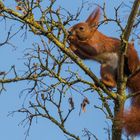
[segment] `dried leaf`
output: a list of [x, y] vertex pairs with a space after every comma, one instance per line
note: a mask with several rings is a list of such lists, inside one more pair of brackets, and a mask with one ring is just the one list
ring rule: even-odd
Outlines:
[[41, 95], [42, 100], [46, 99], [45, 98], [43, 92]]
[[85, 101], [88, 105], [90, 103], [87, 97], [83, 99], [85, 100], [82, 101]]
[[84, 98], [84, 99], [81, 104], [81, 108], [83, 112], [86, 112], [86, 108], [87, 104], [91, 103], [89, 102], [88, 98]]
[[71, 97], [68, 99], [71, 109], [74, 109], [74, 105], [73, 98]]

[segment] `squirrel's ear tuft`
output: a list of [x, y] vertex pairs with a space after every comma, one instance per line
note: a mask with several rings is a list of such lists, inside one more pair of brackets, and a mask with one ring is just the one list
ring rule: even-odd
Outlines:
[[97, 26], [99, 22], [100, 15], [101, 13], [100, 14], [100, 9], [98, 6], [90, 15], [87, 19], [86, 22], [87, 23], [91, 26], [95, 26], [93, 25]]

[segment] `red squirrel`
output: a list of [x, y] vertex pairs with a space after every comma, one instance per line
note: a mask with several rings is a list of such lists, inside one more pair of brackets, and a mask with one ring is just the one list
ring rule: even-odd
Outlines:
[[[82, 59], [89, 59], [94, 60], [100, 63], [101, 64], [100, 73], [101, 77], [101, 81], [108, 87], [112, 88], [116, 87], [117, 77], [118, 60], [119, 55], [118, 55], [121, 44], [121, 40], [111, 37], [109, 37], [103, 34], [97, 30], [97, 27], [99, 23], [100, 13], [101, 13], [99, 8], [96, 8], [90, 15], [85, 22], [82, 22], [75, 25], [71, 27], [68, 31], [68, 40], [70, 45], [69, 48], [78, 56]], [[135, 73], [139, 68], [140, 63], [138, 55], [132, 43], [128, 43], [128, 48], [126, 53], [125, 60], [124, 72], [127, 76], [132, 75], [134, 75], [127, 79], [127, 86], [131, 91], [133, 93], [139, 92], [140, 94], [140, 73], [139, 71], [136, 75]], [[128, 134], [132, 135], [136, 135], [140, 134], [140, 95], [138, 94], [137, 96], [133, 96], [131, 100], [132, 101], [130, 110], [123, 113], [122, 121], [124, 121], [123, 126]]]

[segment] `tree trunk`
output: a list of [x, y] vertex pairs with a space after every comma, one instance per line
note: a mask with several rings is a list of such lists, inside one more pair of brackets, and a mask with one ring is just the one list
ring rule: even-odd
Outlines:
[[112, 123], [112, 140], [121, 140], [122, 130], [121, 125], [120, 127], [121, 122], [122, 121], [117, 118], [116, 120], [116, 118], [119, 112], [120, 114], [120, 111], [123, 111], [124, 106], [124, 102], [120, 102], [118, 99], [116, 102], [115, 100], [114, 113], [114, 119]]
[[126, 87], [126, 81], [127, 81], [124, 74], [124, 68], [125, 60], [124, 62], [125, 54], [126, 50], [127, 52], [127, 43], [125, 43], [129, 41], [130, 34], [133, 27], [134, 22], [138, 12], [140, 3], [140, 0], [135, 0], [133, 4], [131, 12], [128, 19], [127, 24], [124, 31], [122, 35], [123, 39], [122, 41], [123, 41], [121, 45], [122, 48], [119, 53], [119, 59], [118, 74], [119, 78], [118, 76], [118, 84], [117, 82], [118, 92], [117, 90], [118, 97], [120, 96], [121, 98], [116, 99], [114, 103], [115, 104], [114, 109], [114, 120], [112, 122], [112, 140], [121, 140], [122, 130], [123, 129], [119, 126], [121, 123], [121, 118], [119, 121], [118, 117], [116, 120], [116, 118], [119, 112], [122, 111], [123, 113], [124, 108], [124, 104], [125, 100], [123, 99], [125, 96], [126, 95], [124, 91], [125, 91]]

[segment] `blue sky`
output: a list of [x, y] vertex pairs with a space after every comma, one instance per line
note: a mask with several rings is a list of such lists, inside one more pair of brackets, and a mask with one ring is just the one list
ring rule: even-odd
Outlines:
[[[13, 116], [7, 116], [9, 112], [17, 109], [21, 107], [24, 99], [24, 96], [20, 98], [19, 95], [20, 91], [26, 87], [26, 82], [21, 82], [17, 83], [9, 84], [6, 87], [7, 91], [0, 95], [0, 133], [1, 131], [0, 140], [24, 140], [25, 136], [24, 133], [27, 128], [20, 125], [17, 125], [26, 117], [21, 114], [16, 114]], [[98, 98], [94, 92], [89, 94], [91, 104], [87, 108], [87, 112], [79, 116], [79, 108], [74, 111], [72, 115], [69, 119], [67, 124], [67, 128], [73, 132], [81, 136], [82, 134], [81, 130], [84, 128], [89, 128], [90, 131], [97, 135], [99, 140], [103, 140], [108, 139], [103, 128], [107, 127], [105, 115], [101, 111], [94, 109], [93, 105], [97, 105], [100, 104]], [[9, 46], [5, 46], [0, 49], [0, 64], [1, 70], [5, 70], [12, 65], [16, 65], [19, 72], [22, 70], [24, 60], [21, 59], [23, 55], [23, 51], [27, 46], [31, 46], [33, 41], [37, 38], [30, 33], [29, 33], [27, 38], [24, 42], [22, 37], [21, 40], [21, 36], [15, 37], [11, 40], [16, 46], [16, 50]], [[34, 122], [32, 125], [28, 139], [29, 140], [45, 140], [43, 139], [59, 140], [57, 139], [65, 140], [66, 138], [62, 132], [53, 124], [47, 120], [43, 119], [38, 119], [38, 123]], [[128, 0], [110, 0], [106, 1], [102, 0], [90, 0], [85, 6], [79, 18], [79, 22], [85, 20], [95, 7], [92, 3], [96, 3], [102, 6], [104, 1], [106, 4], [106, 12], [108, 17], [114, 17], [115, 12], [114, 11], [114, 7], [118, 7], [122, 2], [129, 4]], [[61, 6], [68, 10], [72, 13], [76, 13], [77, 9], [81, 4], [81, 0], [58, 0], [56, 6], [57, 7]], [[119, 38], [120, 35], [117, 27], [114, 23], [110, 23], [110, 24], [101, 26], [99, 30], [107, 35]], [[17, 27], [16, 23], [12, 22], [8, 22], [5, 27], [4, 23], [0, 23], [1, 24], [0, 33], [2, 34], [0, 37], [0, 41], [4, 40], [3, 36], [5, 36], [7, 32], [6, 33], [5, 28], [8, 32], [9, 25], [13, 24], [13, 31], [16, 31], [16, 27]], [[91, 68], [99, 76], [99, 67], [96, 62], [90, 61], [85, 61], [85, 64]], [[123, 20], [125, 24], [126, 18], [128, 15], [129, 9], [121, 8], [120, 11], [120, 16]], [[7, 3], [7, 6], [15, 8], [12, 0]], [[76, 98], [78, 103], [82, 101], [82, 98], [75, 94], [75, 100]], [[72, 22], [71, 26], [75, 24], [77, 22]], [[83, 136], [81, 140], [85, 139]], [[112, 108], [114, 106], [111, 104]], [[74, 64], [74, 68], [76, 67]], [[89, 7], [90, 4], [90, 9]]]

